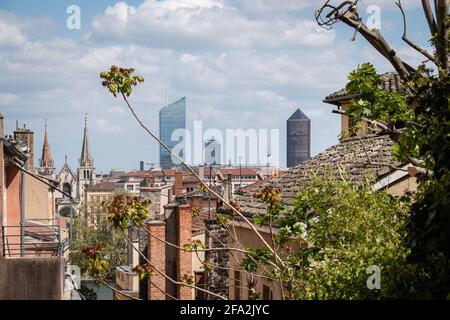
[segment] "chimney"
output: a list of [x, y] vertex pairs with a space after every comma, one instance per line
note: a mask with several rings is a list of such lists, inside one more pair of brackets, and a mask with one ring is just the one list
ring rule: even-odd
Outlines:
[[232, 175], [227, 173], [226, 178], [224, 185], [224, 200], [228, 202], [232, 200], [233, 191], [232, 190]]
[[26, 128], [25, 123], [23, 128], [19, 128], [17, 122], [16, 124], [16, 129], [14, 132], [14, 140], [18, 141], [22, 146], [26, 146], [28, 150], [27, 152], [28, 156], [28, 158], [25, 165], [26, 170], [31, 171], [29, 172], [34, 172], [34, 132]]
[[203, 181], [204, 177], [204, 167], [205, 166], [201, 165], [199, 167], [199, 176]]
[[[157, 269], [163, 273], [166, 273], [166, 244], [160, 240], [166, 241], [166, 222], [159, 220], [154, 220], [147, 223], [147, 230], [149, 231], [148, 238], [148, 257], [152, 265]], [[167, 296], [162, 292], [166, 292], [166, 280], [163, 276], [156, 272], [149, 277], [148, 286], [148, 300], [165, 300]]]
[[168, 204], [172, 203], [173, 199], [172, 198], [172, 189], [168, 189], [167, 198], [168, 196], [168, 202], [167, 202]]
[[[0, 111], [0, 233], [2, 233], [3, 227], [3, 219], [4, 207], [5, 207], [3, 202], [5, 198], [4, 192], [5, 193], [6, 192], [4, 182], [5, 184], [4, 165], [3, 143], [4, 135], [4, 118], [2, 113]], [[3, 249], [3, 236], [4, 235], [0, 234], [0, 251], [4, 250]], [[0, 252], [0, 260], [3, 259], [3, 252]]]
[[140, 161], [140, 171], [144, 171], [144, 161]]
[[176, 196], [181, 194], [183, 193], [183, 189], [182, 185], [183, 175], [182, 171], [176, 171], [175, 174], [175, 194]]
[[[192, 242], [192, 219], [191, 206], [187, 205], [179, 205], [176, 209], [176, 233], [177, 245], [182, 248], [187, 243]], [[186, 280], [186, 277], [193, 277], [192, 266], [192, 252], [186, 252], [183, 250], [176, 250], [176, 273], [177, 281], [181, 282]], [[178, 285], [176, 289], [176, 297], [181, 300], [193, 300], [193, 290], [188, 287]]]

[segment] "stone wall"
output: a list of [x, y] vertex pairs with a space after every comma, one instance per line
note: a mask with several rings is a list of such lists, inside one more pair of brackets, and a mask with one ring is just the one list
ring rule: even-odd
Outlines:
[[[212, 270], [206, 274], [207, 289], [212, 292], [227, 297], [229, 296], [229, 263], [230, 255], [228, 251], [207, 251], [205, 254], [206, 261], [212, 264]], [[228, 231], [219, 224], [216, 218], [211, 218], [204, 221], [207, 228], [205, 239], [206, 248], [217, 248], [226, 247], [228, 244]], [[209, 295], [207, 299], [210, 300], [216, 300], [217, 298]]]
[[0, 300], [61, 300], [63, 295], [63, 282], [64, 262], [63, 258], [18, 258], [8, 259], [0, 257]]

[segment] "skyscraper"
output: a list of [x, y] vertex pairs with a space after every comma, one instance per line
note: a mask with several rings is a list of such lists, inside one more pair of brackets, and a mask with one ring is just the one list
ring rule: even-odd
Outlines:
[[309, 159], [310, 157], [310, 119], [298, 108], [291, 116], [287, 121], [287, 167], [293, 167]]
[[[186, 129], [186, 96], [176, 101], [161, 109], [159, 113], [159, 118], [160, 138], [172, 151], [175, 146], [180, 145], [180, 141], [172, 141], [171, 137], [173, 132], [177, 129]], [[164, 147], [160, 146], [160, 167], [164, 169], [166, 168], [170, 168], [179, 164], [173, 162], [171, 155]], [[178, 153], [179, 156], [183, 157], [185, 152], [184, 147], [182, 152]], [[185, 141], [181, 142], [185, 144]]]
[[221, 164], [221, 143], [214, 139], [210, 139], [205, 142], [205, 164], [210, 165], [217, 165]]

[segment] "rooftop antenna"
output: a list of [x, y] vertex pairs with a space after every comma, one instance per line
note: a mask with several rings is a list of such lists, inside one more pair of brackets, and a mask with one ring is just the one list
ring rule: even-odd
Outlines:
[[268, 151], [267, 158], [267, 162], [266, 166], [269, 167], [271, 166], [270, 157], [271, 157], [271, 153], [269, 152]]
[[44, 119], [44, 122], [45, 132], [47, 132], [47, 119]]

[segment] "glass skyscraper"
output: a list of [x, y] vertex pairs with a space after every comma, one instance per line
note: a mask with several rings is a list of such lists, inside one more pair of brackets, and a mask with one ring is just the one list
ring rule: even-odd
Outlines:
[[[181, 141], [172, 141], [171, 137], [173, 132], [177, 129], [186, 129], [186, 96], [176, 101], [161, 109], [159, 113], [159, 123], [160, 137], [164, 143], [172, 149], [176, 146], [180, 144]], [[170, 168], [179, 165], [178, 163], [173, 163], [171, 155], [164, 147], [160, 146], [160, 167], [164, 169]], [[183, 152], [177, 154], [183, 158], [185, 151], [183, 147]]]

